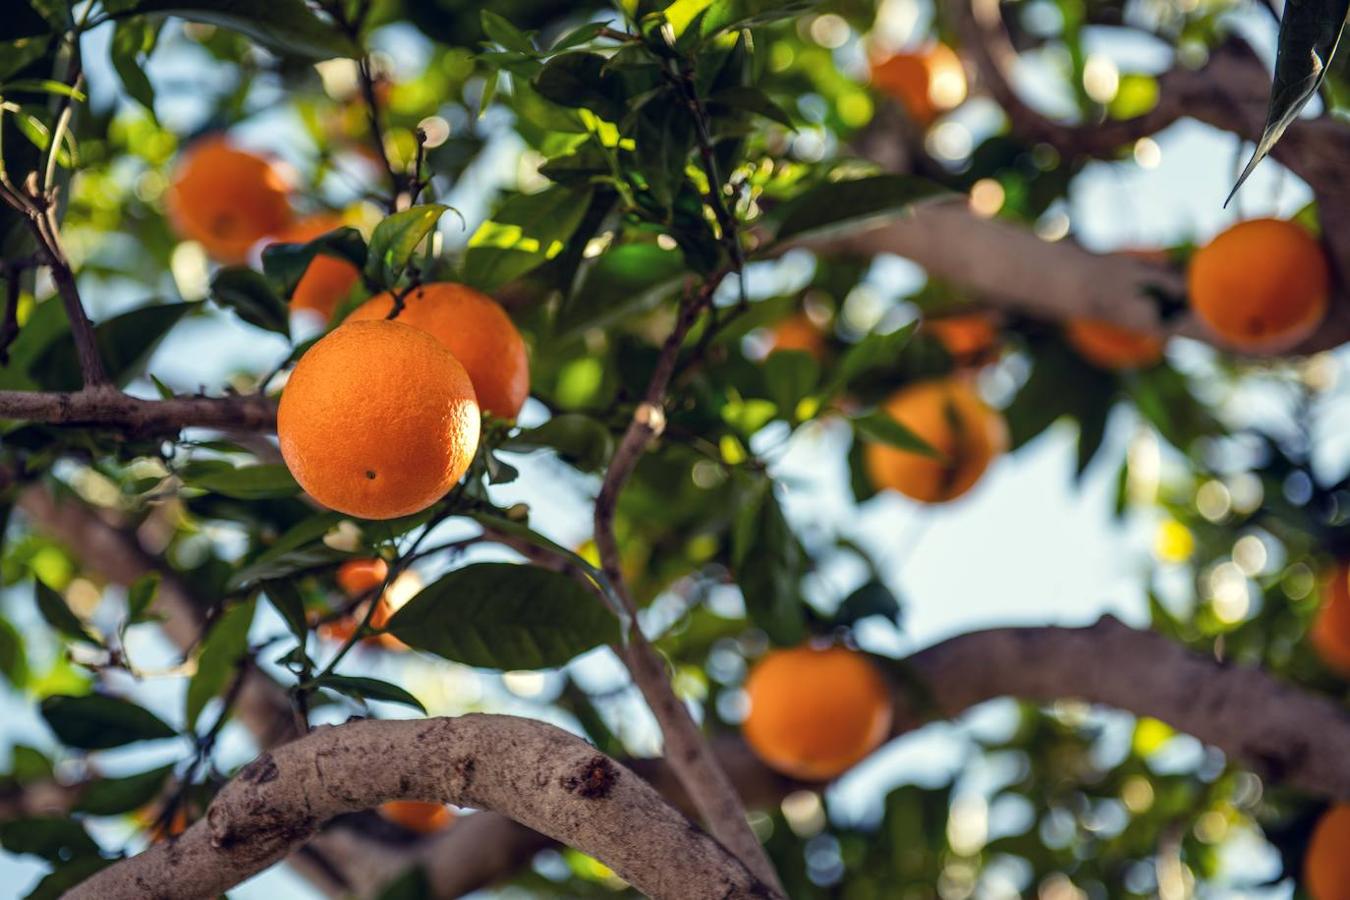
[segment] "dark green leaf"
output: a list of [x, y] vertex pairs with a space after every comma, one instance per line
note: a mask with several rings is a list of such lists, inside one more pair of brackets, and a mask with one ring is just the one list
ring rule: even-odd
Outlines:
[[160, 794], [175, 766], [170, 765], [135, 775], [119, 778], [105, 778], [91, 781], [80, 795], [74, 807], [75, 811], [104, 816], [118, 815], [138, 809], [150, 803]]
[[359, 231], [349, 227], [341, 227], [304, 243], [273, 243], [264, 248], [262, 255], [263, 272], [281, 297], [290, 298], [315, 257], [321, 255], [348, 262], [359, 270], [365, 267], [367, 259], [367, 247]]
[[41, 714], [58, 738], [64, 743], [74, 748], [91, 750], [108, 749], [139, 741], [161, 739], [175, 736], [175, 731], [155, 715], [141, 707], [127, 701], [104, 695], [93, 694], [84, 696], [54, 695], [43, 700], [40, 708]]
[[316, 515], [298, 524], [279, 538], [276, 542], [231, 576], [226, 585], [227, 590], [235, 591], [263, 580], [281, 578], [335, 563], [346, 558], [351, 554], [332, 549], [321, 543], [323, 536], [347, 517], [335, 512], [325, 512]]
[[812, 188], [784, 204], [777, 214], [780, 222], [776, 237], [780, 241], [808, 236], [817, 237], [839, 227], [851, 227], [868, 220], [890, 215], [911, 205], [949, 193], [948, 188], [915, 176], [885, 174], [844, 181], [826, 182]]
[[917, 322], [913, 322], [895, 331], [888, 333], [869, 333], [847, 351], [840, 360], [824, 392], [826, 400], [851, 384], [858, 378], [874, 369], [894, 365], [904, 347], [908, 344], [917, 326]]
[[365, 269], [367, 280], [387, 288], [392, 288], [403, 274], [419, 244], [436, 228], [437, 223], [448, 207], [440, 204], [423, 204], [388, 216], [375, 228], [370, 242]]
[[593, 418], [578, 414], [561, 414], [535, 428], [526, 430], [500, 445], [503, 450], [527, 450], [546, 448], [555, 450], [562, 459], [582, 471], [597, 472], [606, 466], [614, 448], [613, 437], [605, 426]]
[[204, 641], [197, 662], [197, 668], [188, 685], [185, 704], [185, 720], [189, 728], [195, 728], [198, 717], [208, 701], [222, 693], [235, 675], [238, 664], [248, 653], [248, 632], [253, 620], [257, 600], [250, 600], [228, 609], [212, 627]]
[[1225, 207], [1255, 168], [1271, 150], [1308, 101], [1317, 93], [1339, 44], [1350, 10], [1350, 0], [1290, 0], [1284, 7], [1281, 21], [1273, 82], [1265, 125], [1251, 157], [1225, 202]]
[[216, 25], [242, 33], [262, 45], [278, 52], [316, 59], [357, 56], [360, 52], [335, 26], [315, 16], [303, 0], [120, 0], [105, 5], [112, 16], [119, 17], [148, 13], [165, 13], [193, 21]]
[[528, 55], [534, 53], [535, 49], [528, 35], [522, 32], [506, 19], [491, 10], [483, 9], [481, 13], [481, 25], [488, 38], [509, 50]]
[[586, 650], [618, 640], [618, 622], [591, 590], [566, 575], [527, 565], [484, 562], [453, 571], [422, 591], [394, 615], [386, 630], [409, 645], [464, 664], [499, 669], [536, 669], [560, 666]]
[[898, 598], [885, 584], [877, 580], [872, 580], [863, 584], [849, 595], [841, 604], [834, 617], [834, 624], [841, 626], [850, 627], [860, 620], [872, 616], [880, 616], [898, 625], [900, 620], [901, 608]]
[[72, 819], [55, 816], [37, 816], [28, 818], [14, 819], [0, 824], [0, 846], [12, 853], [36, 855], [56, 864], [86, 856], [97, 856], [99, 852], [98, 846], [80, 823]]
[[794, 128], [793, 122], [788, 114], [761, 89], [749, 86], [737, 86], [722, 90], [708, 98], [707, 104], [715, 110], [719, 106], [734, 110], [743, 110], [765, 117], [790, 129]]
[[619, 246], [601, 255], [583, 277], [579, 286], [560, 311], [555, 327], [560, 336], [573, 336], [591, 328], [603, 327], [624, 316], [652, 308], [678, 288], [685, 273], [684, 260], [679, 252], [644, 243]]
[[424, 870], [419, 865], [410, 868], [394, 879], [381, 890], [376, 900], [422, 900], [433, 895], [429, 880]]
[[707, 37], [723, 31], [753, 27], [794, 19], [819, 4], [819, 0], [713, 0], [699, 23], [700, 33]]
[[101, 646], [102, 642], [92, 634], [84, 622], [71, 610], [63, 597], [39, 579], [35, 579], [35, 599], [38, 610], [44, 619], [52, 628], [69, 638]]
[[12, 0], [6, 8], [6, 15], [0, 19], [0, 41], [7, 42], [49, 34], [54, 30], [53, 26], [25, 0]]
[[[124, 385], [136, 375], [157, 344], [194, 305], [189, 303], [148, 305], [119, 315], [96, 326], [96, 342], [109, 376], [119, 385]], [[33, 375], [45, 389], [69, 391], [78, 389], [82, 384], [74, 342], [66, 337], [55, 341], [45, 348], [33, 365]]]
[[330, 674], [319, 677], [315, 682], [319, 687], [328, 689], [363, 700], [371, 700], [394, 703], [409, 706], [425, 714], [427, 710], [418, 699], [404, 689], [393, 684], [373, 678]]
[[211, 281], [211, 299], [223, 308], [231, 309], [243, 320], [258, 327], [289, 337], [289, 319], [287, 306], [281, 296], [276, 293], [265, 276], [247, 267], [235, 266], [222, 268], [216, 272]]
[[912, 431], [884, 411], [877, 410], [852, 418], [851, 422], [859, 436], [868, 440], [925, 456], [936, 458], [940, 455], [934, 448]]
[[738, 509], [733, 538], [733, 562], [735, 579], [741, 588], [750, 620], [765, 631], [775, 644], [789, 646], [799, 643], [805, 637], [804, 614], [800, 583], [805, 566], [804, 551], [785, 519], [774, 492], [772, 479], [758, 478], [748, 489]]
[[292, 634], [303, 644], [308, 631], [308, 626], [303, 599], [292, 581], [274, 580], [261, 583], [261, 587], [269, 601], [285, 621]]
[[13, 688], [22, 689], [27, 681], [28, 669], [25, 645], [22, 637], [16, 628], [6, 619], [0, 617], [0, 672]]
[[798, 405], [818, 384], [820, 375], [820, 364], [807, 352], [785, 350], [771, 353], [762, 366], [769, 397], [777, 406], [781, 417], [792, 420]]
[[546, 99], [563, 107], [588, 109], [610, 122], [619, 122], [627, 113], [627, 95], [622, 79], [608, 67], [608, 58], [597, 53], [575, 52], [557, 56], [544, 65], [533, 81], [534, 89]]
[[563, 35], [551, 48], [554, 52], [564, 50], [587, 43], [596, 38], [609, 24], [609, 20], [601, 22], [589, 22], [570, 31]]
[[211, 491], [231, 498], [248, 500], [291, 497], [299, 493], [300, 489], [287, 467], [281, 463], [238, 467], [211, 468], [197, 474], [190, 469], [185, 471], [184, 481], [188, 486]]
[[162, 23], [146, 18], [133, 18], [116, 21], [110, 47], [111, 61], [127, 94], [148, 110], [153, 118], [155, 114], [154, 106], [155, 91], [144, 69], [145, 60], [155, 47]]
[[144, 620], [147, 613], [156, 596], [160, 582], [160, 575], [156, 573], [150, 573], [138, 579], [129, 589], [127, 598], [128, 612], [128, 622], [133, 624]]

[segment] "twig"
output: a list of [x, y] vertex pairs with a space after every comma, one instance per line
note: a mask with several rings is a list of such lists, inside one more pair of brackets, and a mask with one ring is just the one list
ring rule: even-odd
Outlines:
[[609, 466], [596, 501], [594, 515], [595, 540], [605, 576], [626, 607], [631, 622], [621, 654], [633, 678], [661, 726], [667, 759], [711, 831], [765, 883], [778, 887], [777, 875], [747, 820], [741, 800], [685, 706], [672, 688], [665, 661], [645, 638], [637, 622], [636, 607], [624, 581], [613, 523], [618, 497], [650, 442], [665, 429], [664, 400], [683, 342], [702, 313], [710, 305], [713, 292], [730, 271], [724, 268], [709, 278], [701, 288], [683, 301], [675, 327], [666, 339], [643, 398], [636, 409]]
[[163, 400], [144, 400], [104, 386], [71, 393], [16, 391], [0, 391], [0, 420], [36, 421], [62, 425], [107, 425], [138, 433], [169, 433], [189, 426], [254, 431], [269, 430], [275, 427], [275, 407], [270, 400], [259, 395], [235, 395], [224, 397], [181, 396]]

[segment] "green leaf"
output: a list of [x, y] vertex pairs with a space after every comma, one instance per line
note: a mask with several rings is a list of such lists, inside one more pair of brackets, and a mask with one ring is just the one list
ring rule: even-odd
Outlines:
[[776, 214], [780, 223], [775, 237], [779, 241], [809, 236], [818, 237], [844, 227], [854, 227], [866, 221], [891, 215], [916, 203], [949, 194], [948, 188], [915, 176], [883, 174], [853, 180], [826, 182], [815, 186], [784, 204]]
[[755, 478], [739, 506], [733, 532], [733, 567], [735, 579], [741, 588], [750, 620], [764, 631], [775, 644], [789, 646], [799, 643], [805, 638], [805, 617], [799, 581], [806, 567], [804, 550], [786, 521], [774, 492], [773, 481], [768, 478]]
[[677, 250], [665, 250], [653, 243], [621, 245], [601, 255], [584, 275], [578, 287], [562, 308], [555, 323], [555, 329], [560, 337], [574, 336], [588, 329], [604, 327], [625, 316], [651, 309], [679, 288], [686, 273], [683, 257]]
[[[195, 304], [188, 303], [147, 305], [117, 316], [97, 325], [95, 331], [98, 349], [108, 374], [119, 386], [123, 386], [137, 374], [157, 344]], [[33, 363], [32, 374], [45, 390], [76, 391], [82, 384], [76, 351], [73, 342], [67, 337], [51, 342]]]
[[275, 543], [233, 574], [226, 583], [226, 590], [236, 591], [263, 580], [277, 579], [333, 564], [349, 557], [348, 553], [332, 549], [321, 543], [322, 537], [346, 517], [339, 513], [324, 511], [296, 525], [279, 538]]
[[490, 40], [495, 42], [508, 50], [527, 55], [535, 54], [535, 48], [528, 35], [518, 29], [505, 18], [490, 10], [484, 9], [481, 13], [480, 21], [484, 32]]
[[140, 808], [151, 802], [161, 793], [168, 778], [175, 768], [172, 764], [136, 775], [119, 778], [104, 778], [90, 782], [80, 795], [73, 809], [80, 812], [103, 816], [120, 815]]
[[713, 0], [700, 22], [700, 32], [705, 37], [729, 30], [754, 27], [794, 19], [818, 5], [821, 0]]
[[409, 868], [382, 888], [376, 900], [422, 900], [433, 895], [430, 882], [424, 869], [420, 866], [414, 866]]
[[6, 15], [0, 21], [0, 40], [6, 43], [50, 34], [55, 30], [51, 24], [25, 0], [16, 0], [6, 7]]
[[261, 583], [261, 588], [272, 605], [283, 618], [292, 634], [303, 644], [308, 633], [308, 624], [303, 599], [293, 582], [286, 580], [273, 580]]
[[365, 242], [358, 230], [350, 227], [341, 227], [304, 243], [272, 243], [262, 250], [262, 262], [264, 274], [282, 298], [290, 298], [315, 257], [321, 255], [350, 263], [359, 270], [365, 268], [368, 253]]
[[591, 189], [554, 185], [536, 194], [518, 194], [507, 200], [489, 222], [482, 223], [470, 239], [464, 260], [464, 281], [481, 290], [490, 291], [525, 274], [561, 253], [566, 242], [580, 224], [590, 202]]
[[233, 266], [219, 269], [211, 279], [210, 298], [223, 308], [233, 310], [243, 321], [290, 338], [288, 309], [283, 299], [274, 291], [266, 276], [244, 266]]
[[42, 701], [39, 711], [57, 737], [65, 744], [75, 748], [89, 750], [109, 749], [144, 740], [154, 740], [174, 737], [176, 732], [154, 714], [133, 703], [107, 695], [92, 694], [83, 696], [53, 695]]
[[921, 455], [936, 458], [941, 455], [930, 444], [882, 410], [876, 410], [853, 418], [851, 422], [855, 430], [862, 438]]
[[823, 392], [826, 399], [852, 384], [862, 376], [875, 369], [894, 365], [901, 352], [911, 339], [917, 326], [916, 321], [890, 333], [869, 333], [847, 351], [839, 361], [829, 382]]
[[440, 218], [449, 207], [441, 204], [423, 204], [388, 216], [376, 227], [372, 235], [365, 267], [367, 281], [392, 289], [402, 275], [418, 245], [434, 230]]
[[144, 18], [132, 18], [115, 22], [110, 48], [111, 62], [121, 81], [124, 89], [130, 97], [139, 103], [155, 118], [155, 90], [144, 70], [145, 61], [156, 45], [162, 22]]
[[718, 107], [734, 110], [743, 110], [762, 116], [793, 130], [795, 127], [788, 113], [761, 89], [749, 86], [734, 86], [720, 91], [708, 98], [707, 103], [715, 113]]
[[196, 474], [190, 469], [185, 471], [184, 481], [188, 486], [211, 491], [231, 498], [249, 500], [292, 497], [300, 492], [300, 487], [284, 464], [267, 464], [238, 467], [211, 468]]
[[35, 579], [35, 600], [39, 612], [48, 625], [60, 633], [71, 639], [102, 646], [102, 642], [92, 634], [84, 622], [71, 610], [63, 597], [39, 579]]
[[114, 18], [150, 13], [163, 13], [236, 31], [279, 53], [317, 59], [359, 56], [359, 50], [334, 25], [315, 16], [303, 0], [117, 0], [103, 4]]
[[237, 666], [248, 653], [248, 632], [254, 616], [256, 599], [229, 608], [213, 626], [204, 641], [197, 662], [197, 668], [188, 685], [185, 704], [185, 718], [188, 728], [195, 728], [198, 719], [207, 702], [222, 693], [235, 675]]
[[35, 816], [27, 818], [15, 819], [0, 824], [0, 846], [11, 853], [35, 855], [56, 864], [87, 856], [97, 856], [100, 848], [79, 822], [69, 818], [54, 816]]
[[27, 655], [23, 638], [15, 627], [6, 619], [0, 617], [0, 672], [13, 688], [21, 689], [25, 686], [28, 675]]
[[618, 122], [626, 116], [628, 97], [622, 78], [610, 68], [608, 58], [597, 53], [575, 52], [557, 56], [547, 62], [533, 80], [534, 89], [546, 99], [563, 107], [588, 109], [607, 121]]
[[422, 591], [395, 614], [385, 630], [409, 645], [467, 665], [512, 670], [556, 667], [597, 646], [618, 641], [618, 622], [592, 591], [569, 576], [532, 566], [501, 563], [480, 563], [453, 571]]
[[144, 620], [157, 593], [160, 582], [160, 573], [150, 573], [138, 579], [133, 584], [128, 591], [127, 601], [128, 611], [128, 622], [134, 624]]
[[30, 784], [40, 781], [52, 780], [55, 776], [52, 760], [35, 748], [21, 744], [15, 744], [12, 749], [12, 771], [9, 775], [19, 784]]
[[1265, 125], [1252, 155], [1225, 202], [1226, 206], [1257, 166], [1273, 148], [1306, 104], [1318, 91], [1339, 45], [1350, 10], [1350, 0], [1292, 0], [1285, 4], [1280, 26], [1273, 82]]
[[777, 406], [781, 417], [792, 421], [798, 404], [818, 385], [820, 374], [820, 365], [809, 353], [802, 351], [785, 351], [772, 352], [763, 364], [763, 373], [769, 396]]
[[373, 678], [327, 674], [316, 679], [315, 684], [319, 687], [335, 691], [362, 700], [373, 700], [394, 703], [409, 706], [424, 714], [428, 712], [420, 701], [406, 690], [393, 684]]
[[598, 472], [607, 465], [614, 448], [613, 436], [605, 426], [591, 417], [579, 414], [560, 414], [536, 428], [525, 430], [500, 445], [502, 450], [530, 450], [542, 448], [554, 449], [562, 459], [581, 471]]
[[900, 621], [901, 607], [898, 598], [885, 584], [878, 580], [869, 580], [851, 593], [840, 605], [833, 618], [834, 624], [845, 627], [851, 627], [859, 621], [872, 616], [880, 616], [898, 625]]
[[580, 26], [566, 33], [550, 49], [555, 52], [572, 48], [589, 42], [599, 36], [612, 20], [607, 20], [600, 22], [590, 22]]

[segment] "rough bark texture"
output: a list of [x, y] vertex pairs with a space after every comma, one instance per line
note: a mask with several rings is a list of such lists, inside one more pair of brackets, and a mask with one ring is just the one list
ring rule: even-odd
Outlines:
[[8, 419], [34, 421], [66, 425], [114, 425], [125, 431], [146, 434], [171, 433], [190, 426], [258, 430], [269, 429], [275, 426], [275, 403], [259, 394], [219, 397], [179, 397], [163, 400], [147, 400], [134, 397], [107, 386], [70, 393], [15, 391], [0, 391], [0, 420]]
[[68, 895], [72, 900], [213, 897], [301, 846], [327, 819], [394, 799], [439, 801], [500, 812], [548, 836], [595, 856], [638, 889], [655, 898], [767, 898], [781, 896], [750, 874], [743, 864], [666, 803], [650, 785], [579, 738], [547, 724], [509, 716], [471, 715], [459, 718], [400, 721], [360, 721], [325, 729], [257, 757], [220, 791], [204, 818], [181, 836], [94, 875]]

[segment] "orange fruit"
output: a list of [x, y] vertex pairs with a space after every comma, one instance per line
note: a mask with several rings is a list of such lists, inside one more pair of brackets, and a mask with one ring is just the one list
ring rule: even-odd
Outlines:
[[181, 237], [199, 242], [210, 256], [223, 263], [240, 264], [246, 261], [249, 251], [258, 241], [287, 227], [292, 215], [286, 182], [278, 169], [265, 157], [232, 147], [222, 136], [202, 138], [189, 147], [176, 165], [166, 197], [166, 208], [171, 225]]
[[335, 576], [338, 586], [348, 597], [355, 598], [383, 585], [389, 571], [387, 562], [380, 558], [348, 560], [340, 565]]
[[806, 352], [818, 361], [824, 358], [826, 348], [825, 339], [821, 329], [804, 313], [798, 312], [778, 322], [773, 328], [770, 334], [770, 353], [777, 351], [799, 351]]
[[957, 380], [947, 379], [914, 383], [898, 390], [881, 407], [886, 413], [924, 440], [940, 454], [938, 458], [877, 443], [868, 443], [864, 450], [864, 462], [871, 481], [878, 489], [893, 489], [919, 502], [938, 503], [952, 500], [966, 493], [978, 481], [993, 459], [1007, 449], [1006, 427], [1001, 415], [985, 404], [971, 387]]
[[411, 831], [421, 834], [429, 834], [445, 829], [453, 823], [454, 815], [450, 808], [445, 804], [429, 802], [400, 800], [387, 802], [378, 808], [378, 812], [382, 817]]
[[1230, 227], [1192, 255], [1188, 269], [1188, 291], [1191, 308], [1204, 325], [1221, 341], [1236, 350], [1255, 353], [1276, 353], [1290, 350], [1314, 332], [1325, 315], [1329, 298], [1329, 267], [1321, 245], [1297, 223], [1274, 219], [1255, 219]]
[[755, 664], [744, 686], [751, 707], [741, 729], [749, 746], [766, 765], [780, 773], [806, 780], [829, 780], [843, 773], [878, 747], [889, 734], [892, 715], [891, 695], [883, 679], [864, 655], [842, 647], [819, 648], [807, 645], [770, 652]]
[[[443, 282], [418, 286], [405, 299], [405, 306], [395, 321], [423, 330], [436, 338], [461, 362], [471, 378], [481, 410], [503, 419], [515, 419], [529, 393], [529, 363], [523, 339], [504, 309], [491, 298], [462, 284]], [[385, 319], [393, 307], [394, 298], [389, 292], [372, 298], [353, 312], [346, 321]]]
[[1337, 803], [1323, 814], [1315, 826], [1304, 856], [1304, 886], [1312, 900], [1350, 900], [1350, 840], [1350, 803]]
[[1321, 603], [1309, 633], [1309, 640], [1318, 656], [1328, 668], [1346, 677], [1350, 677], [1350, 571], [1344, 563], [1334, 567], [1329, 575], [1325, 577], [1321, 591]]
[[985, 313], [970, 313], [924, 320], [923, 329], [941, 344], [957, 365], [969, 365], [985, 361], [993, 355], [998, 343], [998, 330], [992, 317]]
[[[360, 271], [348, 261], [323, 254], [316, 254], [296, 286], [290, 300], [291, 311], [307, 310], [314, 312], [326, 322], [331, 319], [339, 303], [345, 299], [360, 278]], [[275, 242], [304, 244], [343, 226], [343, 221], [338, 215], [320, 214], [302, 219], [275, 237]]]
[[415, 513], [435, 503], [465, 474], [477, 449], [481, 419], [472, 384], [463, 367], [435, 338], [407, 325], [383, 320], [344, 323], [312, 346], [295, 366], [279, 404], [277, 430], [283, 458], [299, 484], [319, 503], [343, 513], [368, 519], [388, 519]]
[[917, 51], [901, 52], [873, 62], [870, 77], [873, 86], [900, 102], [914, 120], [923, 125], [930, 124], [940, 114], [956, 107], [966, 99], [967, 85], [964, 68], [958, 55], [949, 46], [939, 43]]
[[1156, 364], [1162, 357], [1165, 340], [1159, 337], [1134, 331], [1103, 321], [1086, 318], [1075, 318], [1068, 321], [1065, 328], [1065, 336], [1070, 345], [1086, 360], [1103, 369], [1118, 370], [1142, 368]]

